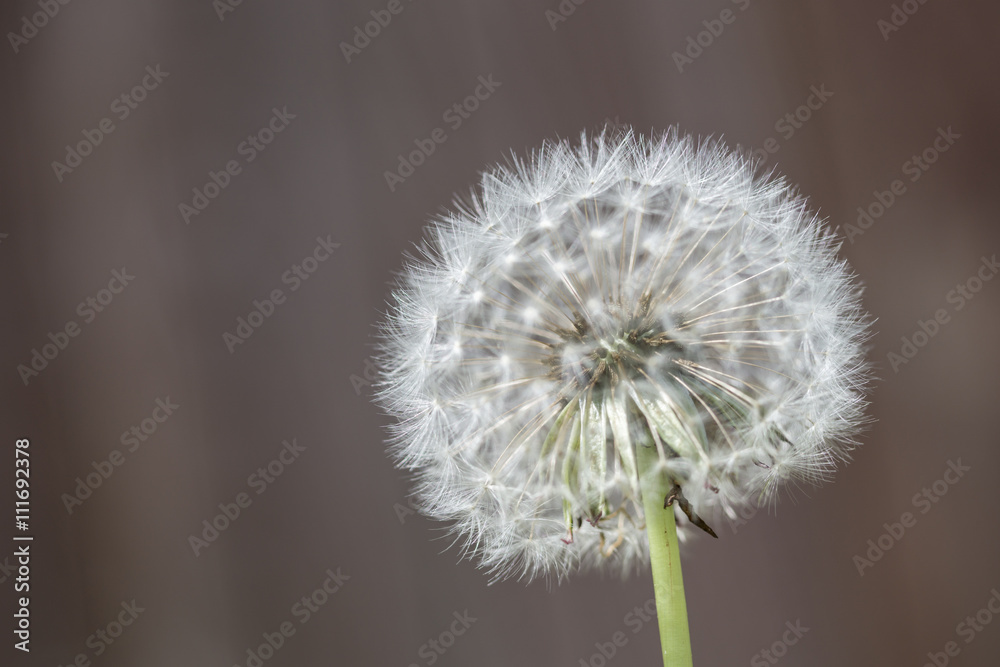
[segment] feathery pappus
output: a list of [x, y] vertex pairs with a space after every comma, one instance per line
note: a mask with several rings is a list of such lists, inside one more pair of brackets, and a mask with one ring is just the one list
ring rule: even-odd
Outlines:
[[[435, 219], [399, 277], [389, 312], [380, 327], [378, 402], [393, 418], [390, 447], [399, 465], [414, 472], [418, 502], [426, 515], [449, 522], [466, 552], [497, 577], [564, 576], [580, 569], [601, 568], [626, 573], [649, 561], [639, 475], [663, 475], [673, 489], [681, 538], [746, 504], [769, 502], [783, 482], [822, 482], [847, 455], [864, 420], [868, 317], [860, 306], [860, 289], [845, 262], [837, 257], [839, 243], [791, 186], [757, 170], [751, 160], [714, 140], [698, 141], [672, 130], [649, 138], [625, 129], [582, 135], [579, 142], [548, 142], [527, 158], [487, 170], [470, 199]], [[645, 473], [636, 465], [638, 448], [655, 448], [657, 465]]]

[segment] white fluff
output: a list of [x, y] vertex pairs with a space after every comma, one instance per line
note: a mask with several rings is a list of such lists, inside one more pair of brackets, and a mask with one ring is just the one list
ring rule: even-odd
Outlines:
[[[629, 131], [608, 131], [579, 142], [546, 143], [526, 161], [487, 170], [471, 200], [435, 221], [402, 274], [382, 330], [378, 401], [394, 418], [391, 447], [400, 465], [416, 472], [419, 503], [428, 515], [451, 522], [461, 544], [497, 577], [564, 576], [574, 570], [599, 567], [626, 573], [649, 559], [634, 448], [658, 446], [662, 473], [680, 485], [695, 511], [711, 522], [745, 504], [770, 500], [782, 481], [822, 481], [846, 455], [864, 418], [867, 367], [862, 357], [868, 322], [849, 268], [835, 256], [840, 245], [787, 184], [759, 175], [749, 160], [712, 141], [699, 144], [672, 131], [648, 140]], [[696, 530], [678, 513], [681, 538]]]

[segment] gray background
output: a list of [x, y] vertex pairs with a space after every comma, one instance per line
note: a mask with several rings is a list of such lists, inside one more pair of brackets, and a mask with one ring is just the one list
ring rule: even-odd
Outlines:
[[[428, 665], [419, 649], [466, 609], [476, 620], [435, 665], [579, 665], [621, 629], [629, 641], [608, 664], [658, 664], [658, 635], [653, 624], [633, 635], [625, 614], [651, 597], [651, 578], [578, 577], [561, 586], [493, 584], [442, 539], [441, 526], [404, 512], [407, 484], [381, 446], [383, 418], [371, 404], [365, 366], [393, 272], [429, 217], [474, 184], [479, 169], [541, 143], [616, 119], [644, 130], [675, 125], [752, 149], [775, 136], [781, 148], [770, 160], [842, 231], [902, 172], [903, 164], [949, 126], [962, 137], [869, 228], [842, 248], [867, 287], [866, 305], [878, 320], [871, 358], [879, 367], [870, 414], [878, 420], [834, 484], [803, 491], [738, 526], [716, 526], [721, 540], [699, 540], [684, 552], [694, 655], [700, 665], [747, 665], [798, 619], [809, 631], [780, 661], [787, 665], [921, 665], [952, 640], [962, 649], [951, 665], [995, 665], [1000, 654], [1000, 621], [987, 626], [967, 645], [955, 626], [984, 607], [1000, 580], [997, 406], [1000, 279], [989, 282], [958, 312], [946, 296], [998, 250], [997, 6], [986, 2], [927, 2], [886, 40], [876, 24], [892, 14], [891, 2], [690, 2], [588, 0], [553, 31], [545, 14], [557, 2], [403, 1], [403, 11], [348, 64], [339, 47], [386, 2], [244, 2], [220, 20], [210, 0], [185, 3], [117, 1], [70, 2], [15, 53], [8, 38], [0, 48], [4, 96], [0, 281], [3, 418], [0, 511], [12, 513], [13, 441], [32, 440], [32, 653], [27, 657], [11, 649], [13, 581], [1, 572], [3, 653], [12, 664], [65, 665], [82, 652], [97, 665], [246, 665], [246, 650], [291, 617], [292, 605], [338, 567], [350, 578], [266, 665]], [[296, 119], [188, 225], [177, 209], [237, 152], [237, 145], [285, 106]], [[341, 247], [231, 355], [221, 337], [264, 296], [327, 235]], [[25, 387], [16, 369], [77, 314], [77, 304], [96, 294], [122, 266], [136, 279]], [[85, 477], [165, 396], [181, 406], [71, 515], [62, 500]], [[449, 139], [392, 193], [383, 173], [438, 126]], [[187, 539], [242, 491], [253, 503], [197, 557]], [[51, 165], [106, 116], [116, 129], [60, 183]], [[908, 510], [918, 522], [861, 577], [853, 560]], [[133, 598], [146, 611], [99, 657], [86, 640]], [[502, 84], [458, 129], [448, 128], [441, 115], [489, 74]], [[942, 307], [951, 318], [897, 373], [886, 358]], [[109, 106], [157, 64], [169, 74], [125, 120], [117, 120]], [[672, 56], [729, 7], [736, 19], [680, 73]], [[274, 458], [290, 437], [307, 449], [257, 496], [247, 478]], [[972, 468], [924, 515], [911, 500], [957, 460]], [[814, 84], [834, 95], [787, 140], [774, 124], [805, 102]], [[0, 10], [0, 29], [15, 32], [38, 5], [18, 0]], [[0, 559], [10, 553], [11, 521], [2, 521]]]

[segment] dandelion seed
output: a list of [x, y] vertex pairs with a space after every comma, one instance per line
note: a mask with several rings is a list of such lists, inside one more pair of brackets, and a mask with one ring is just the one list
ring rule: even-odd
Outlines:
[[[787, 184], [758, 174], [751, 162], [714, 141], [698, 143], [673, 131], [650, 139], [624, 131], [582, 137], [579, 144], [547, 143], [528, 159], [489, 170], [471, 199], [435, 221], [401, 275], [390, 312], [383, 324], [378, 401], [395, 418], [390, 445], [400, 465], [415, 472], [420, 507], [430, 516], [449, 522], [462, 547], [497, 578], [551, 576], [560, 579], [575, 571], [598, 568], [626, 573], [649, 561], [648, 513], [667, 502], [671, 527], [676, 507], [677, 531], [684, 540], [740, 506], [771, 501], [783, 482], [819, 482], [847, 457], [864, 416], [866, 314], [860, 309], [860, 293], [833, 237]], [[655, 502], [643, 504], [651, 489], [663, 490]]]

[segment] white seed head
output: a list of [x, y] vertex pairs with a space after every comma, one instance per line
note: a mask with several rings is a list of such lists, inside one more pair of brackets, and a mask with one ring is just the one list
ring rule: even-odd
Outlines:
[[[577, 569], [606, 568], [626, 573], [648, 560], [636, 448], [657, 447], [659, 467], [652, 471], [678, 485], [698, 516], [732, 518], [740, 506], [768, 501], [783, 481], [822, 481], [848, 453], [864, 417], [867, 370], [862, 351], [868, 325], [851, 272], [836, 255], [839, 244], [788, 184], [759, 174], [751, 161], [713, 141], [698, 143], [673, 131], [650, 139], [619, 129], [569, 142], [547, 143], [526, 160], [488, 170], [470, 200], [437, 219], [401, 275], [381, 331], [379, 402], [393, 417], [391, 448], [400, 466], [415, 471], [419, 504], [429, 516], [451, 522], [455, 536], [495, 577], [552, 575], [560, 578]], [[681, 539], [689, 537], [693, 527], [678, 514]]]

